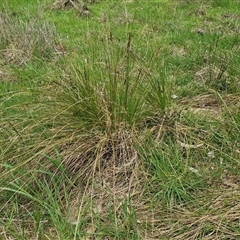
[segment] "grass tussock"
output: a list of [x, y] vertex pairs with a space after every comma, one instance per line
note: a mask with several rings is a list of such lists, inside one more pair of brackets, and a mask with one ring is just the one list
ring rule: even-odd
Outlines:
[[[0, 20], [7, 25], [0, 30], [2, 65], [13, 70], [18, 81], [0, 82], [0, 173], [0, 238], [7, 239], [215, 239], [236, 239], [240, 236], [239, 215], [239, 189], [240, 125], [239, 72], [238, 68], [239, 62], [236, 31], [237, 23], [237, 11], [232, 3], [216, 1], [198, 2], [181, 1], [158, 3], [149, 3], [145, 1], [128, 1], [118, 2], [99, 1], [91, 6], [91, 14], [84, 18], [79, 18], [71, 11], [62, 11], [45, 8], [40, 18], [34, 7], [20, 18], [21, 9], [19, 4], [12, 2], [11, 9], [1, 11]], [[72, 8], [81, 1], [58, 1], [62, 9], [67, 9], [67, 3]], [[56, 42], [63, 42], [64, 53], [51, 58], [56, 52]], [[8, 58], [11, 47], [23, 54]], [[39, 65], [35, 60], [49, 59]], [[46, 19], [52, 20], [56, 25], [48, 24]], [[97, 1], [84, 1], [83, 5], [92, 3]]]
[[[21, 104], [9, 107], [22, 121], [12, 122], [13, 135], [3, 132], [12, 143], [12, 148], [25, 150], [10, 158], [12, 149], [6, 149], [4, 155], [9, 157], [10, 166], [17, 164], [15, 174], [24, 182], [32, 185], [31, 180], [38, 176], [42, 179], [49, 179], [44, 172], [49, 170], [58, 175], [63, 171], [69, 181], [66, 182], [66, 191], [71, 192], [75, 184], [82, 186], [83, 191], [78, 191], [78, 195], [83, 194], [80, 205], [96, 201], [98, 205], [104, 200], [110, 204], [103, 204], [101, 213], [102, 217], [107, 216], [109, 207], [115, 209], [117, 203], [122, 206], [125, 199], [135, 195], [141, 189], [139, 178], [142, 174], [140, 170], [141, 165], [139, 148], [141, 141], [145, 141], [144, 132], [151, 134], [163, 117], [169, 105], [169, 95], [165, 87], [165, 75], [160, 78], [152, 78], [150, 72], [141, 60], [131, 45], [131, 35], [122, 46], [115, 42], [108, 42], [108, 50], [104, 42], [99, 45], [100, 49], [106, 50], [103, 60], [101, 54], [93, 52], [96, 58], [83, 63], [81, 71], [73, 67], [63, 72], [64, 78], [54, 82], [50, 87], [51, 91], [46, 95], [42, 95], [43, 88], [37, 89], [31, 94], [27, 91], [20, 94]], [[36, 171], [31, 178], [25, 177], [18, 171], [23, 166], [28, 166], [28, 170], [34, 169], [37, 165], [46, 170], [42, 172]], [[18, 109], [28, 108], [30, 98], [24, 95], [28, 94], [32, 98], [31, 109], [31, 118], [28, 114], [28, 109], [24, 113]], [[8, 166], [3, 166], [4, 177], [8, 182], [9, 171]], [[31, 191], [30, 195], [24, 191], [24, 195], [30, 196], [35, 201], [35, 194]], [[15, 96], [10, 96], [6, 101], [11, 100]], [[13, 187], [13, 192], [19, 191]], [[16, 159], [24, 160], [16, 162]], [[77, 197], [73, 195], [73, 201]], [[75, 216], [74, 222], [78, 221]], [[152, 91], [157, 87], [157, 91]]]

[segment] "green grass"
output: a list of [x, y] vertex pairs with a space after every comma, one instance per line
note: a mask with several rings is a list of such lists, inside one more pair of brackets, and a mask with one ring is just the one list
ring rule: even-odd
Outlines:
[[239, 38], [240, 2], [227, 0], [215, 1], [115, 1], [105, 0], [84, 2], [90, 14], [80, 7], [52, 7], [53, 1], [25, 1], [0, 2], [0, 111], [0, 239], [186, 239], [237, 239], [240, 235], [239, 213], [240, 131], [240, 59]]

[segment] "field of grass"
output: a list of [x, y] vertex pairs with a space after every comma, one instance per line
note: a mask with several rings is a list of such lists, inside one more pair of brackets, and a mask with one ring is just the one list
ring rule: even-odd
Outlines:
[[0, 192], [0, 240], [21, 240], [36, 239], [43, 240], [136, 239], [233, 240], [240, 239], [240, 2], [236, 0], [152, 0], [88, 0], [82, 1], [26, 0], [4, 1], [0, 3]]

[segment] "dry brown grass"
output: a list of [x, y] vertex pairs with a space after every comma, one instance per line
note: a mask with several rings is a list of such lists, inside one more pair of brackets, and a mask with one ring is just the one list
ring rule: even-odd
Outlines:
[[6, 9], [0, 12], [0, 23], [1, 27], [0, 32], [0, 47], [1, 51], [0, 53], [3, 59], [3, 64], [8, 65], [6, 64], [22, 65], [26, 63], [31, 60], [41, 59], [42, 60], [53, 56], [55, 50], [56, 40], [56, 31], [54, 25], [48, 22], [41, 18], [41, 12], [39, 12], [37, 17], [34, 18], [32, 17], [27, 20], [21, 19], [21, 16], [13, 13], [10, 10]]
[[196, 205], [190, 204], [176, 206], [170, 213], [163, 208], [161, 210], [161, 205], [155, 207], [159, 210], [149, 211], [145, 204], [138, 209], [139, 224], [140, 222], [145, 227], [146, 231], [141, 233], [144, 239], [173, 239], [177, 240], [184, 239], [190, 240], [203, 239], [220, 239], [230, 239], [232, 240], [240, 238], [239, 227], [239, 222], [240, 218], [239, 214], [240, 208], [239, 196], [240, 197], [239, 189], [234, 189], [226, 186], [210, 193], [200, 193], [196, 198]]
[[181, 106], [186, 106], [188, 111], [190, 111], [194, 113], [195, 114], [199, 114], [203, 116], [207, 116], [220, 119], [222, 115], [228, 108], [231, 109], [231, 108], [236, 106], [240, 106], [240, 97], [236, 95], [230, 94], [220, 95], [216, 92], [209, 89], [209, 93], [205, 93], [194, 97], [189, 99], [190, 98], [181, 99], [180, 102]]

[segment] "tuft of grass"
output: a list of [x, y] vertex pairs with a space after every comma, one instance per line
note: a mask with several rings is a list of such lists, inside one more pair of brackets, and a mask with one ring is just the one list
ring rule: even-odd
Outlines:
[[[90, 5], [87, 1], [90, 13], [85, 19], [64, 8], [50, 9], [51, 2], [9, 2], [9, 8], [0, 12], [12, 28], [2, 29], [1, 54], [4, 58], [7, 49], [14, 45], [17, 38], [24, 42], [29, 33], [29, 50], [23, 62], [2, 59], [0, 77], [4, 81], [0, 83], [0, 173], [0, 236], [6, 239], [221, 239], [237, 239], [239, 235], [239, 144], [239, 67], [238, 28], [239, 2], [227, 1], [164, 1], [160, 2], [136, 1], [106, 1]], [[10, 69], [17, 81], [7, 81], [5, 70]], [[25, 51], [21, 41], [19, 51]], [[35, 29], [29, 32], [29, 26]]]
[[[87, 54], [91, 59], [85, 59], [86, 63], [81, 66], [82, 70], [79, 70], [73, 67], [68, 71], [75, 73], [66, 73], [69, 77], [68, 82], [64, 79], [57, 83], [65, 90], [59, 94], [59, 104], [63, 104], [64, 108], [69, 105], [68, 110], [78, 121], [80, 126], [81, 123], [89, 125], [91, 129], [93, 125], [102, 131], [109, 132], [114, 131], [121, 126], [129, 128], [142, 126], [146, 118], [153, 116], [158, 111], [165, 111], [169, 105], [169, 91], [167, 87], [167, 76], [160, 73], [156, 76], [147, 69], [150, 63], [145, 63], [138, 57], [138, 53], [131, 46], [131, 36], [129, 35], [125, 45], [120, 45], [116, 42], [105, 42], [99, 45], [99, 49], [102, 49], [100, 53], [93, 48], [95, 43], [91, 43], [85, 47], [93, 50]], [[104, 51], [104, 57], [102, 54]]]
[[[149, 131], [158, 119], [161, 120], [170, 105], [169, 91], [165, 82], [166, 75], [157, 74], [153, 77], [155, 69], [149, 70], [150, 63], [140, 59], [132, 44], [130, 33], [124, 44], [114, 41], [100, 42], [97, 48], [90, 44], [88, 56], [95, 56], [82, 62], [78, 69], [74, 66], [65, 70], [60, 78], [47, 87], [49, 91], [42, 87], [38, 89], [34, 88], [20, 92], [18, 96], [12, 95], [4, 97], [4, 107], [8, 106], [4, 112], [4, 118], [13, 131], [9, 132], [3, 127], [3, 134], [12, 142], [11, 147], [5, 149], [1, 156], [8, 157], [10, 164], [14, 166], [10, 170], [3, 165], [3, 176], [6, 182], [11, 172], [25, 184], [31, 186], [39, 192], [38, 186], [43, 180], [44, 184], [49, 182], [51, 187], [56, 188], [52, 184], [52, 180], [45, 176], [46, 172], [37, 172], [30, 178], [22, 174], [19, 169], [26, 166], [30, 172], [38, 166], [51, 171], [58, 176], [64, 168], [69, 179], [66, 188], [69, 193], [75, 185], [84, 187], [79, 192], [82, 197], [79, 204], [78, 216], [75, 216], [74, 222], [77, 222], [74, 235], [77, 238], [84, 210], [82, 206], [86, 204], [89, 198], [92, 206], [103, 197], [109, 202], [114, 201], [111, 205], [102, 207], [101, 218], [106, 218], [108, 208], [116, 209], [116, 204], [121, 204], [127, 196], [134, 194], [141, 188], [138, 182], [138, 178], [141, 173], [137, 169], [141, 164], [137, 147], [144, 138], [143, 132]], [[39, 200], [39, 196], [32, 192], [30, 188], [26, 190], [15, 188], [2, 188], [2, 191], [12, 191], [34, 202]], [[125, 234], [115, 225], [117, 238]], [[59, 150], [62, 159], [56, 162]], [[13, 147], [17, 154], [12, 156]], [[14, 119], [10, 124], [9, 115]], [[46, 206], [58, 207], [50, 203]], [[116, 221], [121, 217], [115, 214]], [[7, 147], [7, 143], [2, 141], [3, 145]], [[156, 52], [152, 52], [153, 60]], [[17, 105], [9, 103], [16, 101]], [[127, 224], [122, 227], [126, 230]], [[35, 178], [40, 180], [35, 183]], [[58, 200], [61, 196], [55, 196]], [[21, 147], [21, 152], [17, 151]]]

